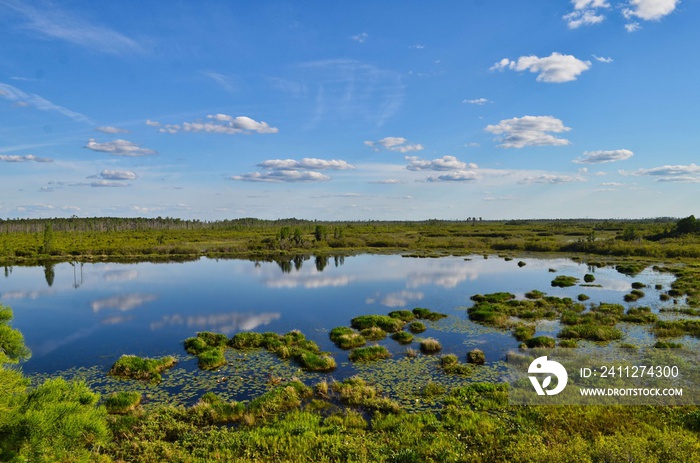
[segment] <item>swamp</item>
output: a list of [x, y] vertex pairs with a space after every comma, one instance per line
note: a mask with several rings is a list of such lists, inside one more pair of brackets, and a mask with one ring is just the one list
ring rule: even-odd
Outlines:
[[[650, 240], [627, 243], [613, 229], [589, 242], [584, 228], [605, 226], [602, 222], [516, 224], [521, 242], [536, 243], [532, 230], [558, 230], [542, 240], [560, 251], [534, 252], [512, 245], [516, 237], [476, 242], [497, 229], [509, 230], [507, 223], [383, 224], [384, 232], [404, 241], [417, 240], [410, 230], [460, 236], [430, 247], [375, 248], [338, 251], [309, 237], [309, 249], [294, 248], [257, 253], [150, 254], [147, 260], [140, 258], [133, 240], [121, 255], [70, 248], [72, 230], [56, 239], [60, 223], [37, 226], [37, 231], [52, 227], [52, 253], [10, 258], [12, 246], [28, 237], [5, 229], [5, 274], [0, 287], [1, 317], [4, 360], [22, 360], [21, 371], [7, 364], [0, 371], [3, 384], [16, 384], [17, 393], [3, 393], [2, 460], [35, 454], [40, 462], [59, 456], [79, 461], [398, 461], [567, 461], [575, 451], [579, 461], [699, 461], [700, 412], [696, 406], [517, 406], [508, 403], [506, 355], [521, 348], [568, 348], [594, 356], [615, 348], [699, 350], [700, 267], [692, 258], [670, 257], [679, 249], [692, 256], [699, 247], [696, 235], [674, 236], [673, 223], [642, 221], [634, 226], [648, 231]], [[20, 431], [70, 402], [79, 421], [56, 421], [54, 430]], [[621, 257], [615, 249], [631, 246], [648, 250], [636, 257]], [[63, 433], [60, 445], [49, 445], [51, 433]], [[112, 228], [102, 238], [123, 233]]]

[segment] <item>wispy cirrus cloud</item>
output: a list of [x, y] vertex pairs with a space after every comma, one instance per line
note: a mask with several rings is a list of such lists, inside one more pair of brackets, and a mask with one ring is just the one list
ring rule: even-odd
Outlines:
[[626, 160], [633, 156], [633, 152], [626, 149], [619, 149], [615, 150], [609, 150], [587, 151], [584, 152], [582, 157], [576, 159], [572, 162], [579, 163], [586, 163], [590, 164], [599, 163], [605, 163]]
[[82, 18], [69, 10], [60, 8], [54, 3], [46, 2], [3, 0], [1, 4], [9, 10], [14, 12], [25, 20], [18, 28], [32, 32], [41, 37], [62, 40], [83, 47], [109, 54], [120, 54], [143, 53], [144, 49], [136, 40], [105, 26], [100, 25], [89, 19]]
[[492, 101], [486, 98], [481, 97], [483, 98], [469, 99], [464, 99], [461, 103], [476, 105], [482, 106], [488, 103], [492, 103]]
[[132, 142], [126, 140], [120, 139], [108, 142], [100, 143], [91, 138], [85, 147], [93, 151], [104, 152], [114, 156], [139, 157], [159, 154], [154, 150], [142, 147]]
[[78, 122], [93, 123], [88, 117], [80, 113], [68, 109], [62, 106], [57, 105], [46, 99], [38, 95], [25, 92], [11, 85], [0, 83], [0, 97], [12, 101], [21, 106], [29, 106], [42, 111], [46, 111], [57, 112]]
[[501, 142], [499, 146], [505, 148], [521, 148], [529, 146], [562, 146], [570, 144], [570, 141], [563, 138], [557, 138], [549, 133], [560, 133], [572, 130], [565, 126], [561, 120], [551, 116], [522, 116], [524, 117], [501, 120], [498, 124], [492, 125], [488, 125], [484, 130], [499, 136], [497, 140]]
[[549, 56], [540, 58], [534, 55], [528, 56], [523, 56], [514, 61], [504, 58], [489, 69], [493, 71], [513, 70], [518, 71], [528, 71], [539, 74], [536, 79], [538, 82], [555, 83], [562, 83], [576, 80], [579, 75], [591, 67], [591, 61], [583, 61], [578, 59], [572, 55], [565, 55], [555, 52]]

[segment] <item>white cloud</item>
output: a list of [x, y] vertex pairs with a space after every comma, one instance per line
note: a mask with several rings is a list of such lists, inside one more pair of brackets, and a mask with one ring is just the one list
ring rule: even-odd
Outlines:
[[572, 130], [568, 127], [565, 127], [562, 121], [551, 116], [524, 116], [521, 118], [514, 118], [500, 121], [497, 125], [488, 125], [485, 129], [486, 131], [497, 135], [501, 135], [497, 140], [501, 142], [500, 147], [507, 148], [522, 148], [528, 146], [561, 146], [570, 144], [570, 141], [562, 138], [557, 138], [547, 132], [560, 133]]
[[631, 33], [636, 31], [640, 29], [641, 27], [639, 23], [638, 22], [635, 22], [627, 24], [624, 26], [627, 31]]
[[12, 101], [21, 106], [30, 106], [43, 111], [55, 111], [78, 122], [84, 122], [91, 123], [90, 119], [84, 115], [53, 103], [38, 95], [26, 93], [19, 89], [10, 85], [0, 83], [0, 96], [8, 100]]
[[589, 8], [609, 8], [610, 4], [605, 0], [572, 0], [575, 9], [578, 10]]
[[530, 176], [526, 177], [518, 183], [527, 184], [537, 183], [552, 184], [556, 184], [576, 182], [582, 182], [586, 181], [584, 178], [576, 176], [561, 175], [555, 174], [543, 174], [535, 176]]
[[469, 104], [480, 105], [484, 105], [488, 103], [491, 103], [492, 101], [486, 98], [478, 98], [476, 99], [466, 99], [462, 101], [462, 103]]
[[584, 151], [583, 156], [572, 161], [576, 163], [605, 163], [619, 161], [628, 159], [633, 156], [633, 152], [626, 149], [619, 149], [617, 150], [608, 150], [588, 151]]
[[105, 152], [115, 156], [138, 157], [157, 154], [157, 152], [148, 148], [144, 148], [130, 141], [119, 139], [110, 142], [100, 143], [96, 142], [94, 139], [90, 139], [88, 143], [85, 147], [91, 150], [101, 152]]
[[97, 180], [92, 182], [91, 182], [90, 186], [93, 187], [110, 187], [108, 188], [115, 187], [126, 187], [131, 186], [127, 183], [119, 182], [120, 181], [102, 180]]
[[[468, 166], [465, 162], [459, 161], [455, 156], [445, 156], [432, 160], [423, 160], [413, 156], [408, 156], [404, 159], [408, 160], [407, 170], [416, 171], [439, 171], [462, 170], [467, 168]], [[476, 165], [470, 163], [469, 168], [476, 168]]]
[[369, 36], [367, 33], [363, 32], [359, 34], [351, 37], [351, 39], [357, 42], [361, 43], [365, 43], [369, 37]]
[[138, 177], [136, 173], [132, 171], [126, 170], [103, 170], [99, 175], [100, 178], [108, 180], [133, 180]]
[[[258, 122], [246, 116], [240, 116], [234, 117], [224, 114], [216, 114], [214, 115], [207, 115], [208, 122], [185, 122], [181, 124], [167, 124], [160, 127], [159, 131], [163, 133], [176, 133], [180, 131], [191, 132], [219, 133], [222, 134], [255, 133], [264, 134], [277, 133], [279, 128], [271, 127], [264, 121]], [[147, 120], [147, 124], [157, 127], [161, 125]]]
[[407, 139], [400, 137], [386, 137], [375, 142], [371, 141], [365, 141], [364, 144], [378, 151], [382, 148], [391, 151], [403, 153], [422, 150], [425, 148], [420, 144], [407, 144]]
[[641, 169], [631, 172], [620, 171], [621, 174], [625, 175], [648, 176], [656, 177], [656, 180], [660, 182], [696, 182], [700, 181], [700, 166], [693, 163], [686, 165], [668, 165], [647, 169]]
[[584, 26], [601, 23], [605, 18], [605, 16], [601, 14], [597, 14], [596, 10], [590, 9], [586, 10], [578, 10], [567, 14], [562, 18], [567, 22], [567, 26], [571, 29], [576, 29], [583, 25]]
[[623, 10], [623, 15], [628, 19], [635, 17], [646, 21], [653, 20], [659, 20], [665, 16], [673, 12], [680, 0], [629, 0], [628, 7]]
[[296, 170], [301, 169], [324, 170], [339, 170], [354, 169], [355, 167], [343, 160], [328, 160], [313, 158], [304, 158], [300, 160], [286, 159], [267, 160], [258, 164], [258, 166], [265, 169], [282, 170]]
[[129, 133], [129, 131], [125, 129], [115, 127], [111, 126], [100, 126], [102, 127], [97, 127], [95, 130], [103, 133], [112, 134]]
[[612, 63], [613, 61], [613, 59], [609, 57], [598, 57], [600, 56], [593, 55], [594, 59], [600, 62], [605, 63]]
[[48, 163], [53, 162], [53, 158], [46, 158], [38, 157], [31, 154], [27, 155], [0, 155], [0, 161], [5, 162], [24, 162], [31, 161], [41, 163]]
[[384, 184], [390, 185], [395, 184], [402, 184], [406, 182], [404, 181], [393, 178], [388, 178], [390, 179], [386, 179], [375, 181], [369, 183]]
[[145, 123], [146, 125], [154, 127], [160, 127], [161, 125], [162, 124], [156, 121], [153, 121], [149, 119], [147, 119]]
[[577, 76], [591, 67], [591, 61], [582, 61], [576, 58], [572, 55], [563, 55], [554, 51], [550, 56], [541, 58], [534, 55], [521, 57], [516, 61], [511, 61], [506, 58], [495, 64], [489, 69], [493, 71], [496, 70], [501, 71], [508, 69], [518, 71], [523, 71], [528, 70], [534, 73], [538, 73], [536, 81], [551, 83], [562, 83], [576, 80]]
[[473, 171], [461, 170], [457, 170], [449, 173], [437, 176], [432, 176], [427, 178], [427, 182], [469, 182], [474, 181], [480, 178], [479, 174]]
[[230, 177], [231, 180], [241, 181], [274, 183], [293, 182], [316, 182], [329, 181], [331, 178], [317, 171], [293, 170], [276, 170], [262, 173], [256, 172]]

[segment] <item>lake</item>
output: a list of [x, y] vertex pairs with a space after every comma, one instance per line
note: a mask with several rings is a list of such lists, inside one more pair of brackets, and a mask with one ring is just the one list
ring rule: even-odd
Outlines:
[[[447, 319], [427, 323], [429, 329], [420, 337], [435, 337], [443, 343], [443, 353], [456, 353], [463, 362], [465, 353], [476, 346], [484, 351], [489, 365], [496, 367], [508, 351], [519, 345], [510, 333], [470, 322], [466, 310], [473, 294], [509, 291], [521, 299], [526, 291], [537, 289], [550, 295], [575, 298], [583, 292], [591, 298], [587, 303], [609, 302], [629, 305], [622, 300], [635, 280], [646, 284], [646, 296], [635, 304], [660, 309], [659, 294], [668, 288], [674, 276], [648, 269], [631, 278], [610, 267], [596, 268], [568, 259], [522, 259], [526, 266], [495, 256], [408, 258], [397, 255], [362, 255], [330, 258], [299, 257], [287, 262], [259, 262], [231, 259], [203, 259], [181, 263], [59, 263], [52, 267], [8, 267], [0, 281], [0, 301], [15, 311], [13, 326], [22, 331], [33, 357], [21, 365], [25, 373], [41, 378], [59, 373], [82, 377], [97, 389], [146, 387], [131, 381], [114, 382], [104, 377], [107, 370], [122, 353], [149, 356], [177, 355], [180, 360], [168, 384], [168, 373], [160, 388], [148, 386], [154, 399], [168, 391], [187, 404], [207, 390], [225, 390], [228, 396], [239, 399], [264, 388], [265, 374], [296, 375], [312, 382], [326, 375], [302, 372], [296, 366], [264, 352], [246, 354], [235, 370], [243, 386], [215, 384], [216, 372], [198, 372], [195, 359], [184, 352], [182, 341], [200, 331], [215, 331], [231, 335], [245, 330], [285, 332], [297, 328], [336, 358], [339, 368], [328, 377], [339, 378], [356, 373], [399, 378], [401, 365], [410, 377], [432, 374], [438, 358], [420, 355], [418, 359], [405, 359], [406, 347], [388, 338], [379, 342], [391, 351], [395, 359], [368, 365], [354, 365], [348, 361], [348, 352], [336, 348], [327, 337], [330, 328], [348, 325], [353, 317], [365, 314], [385, 314], [392, 310], [425, 307], [450, 315]], [[583, 281], [585, 273], [594, 273], [596, 287], [553, 288], [550, 283], [556, 275], [571, 275]], [[645, 327], [619, 325], [639, 345], [653, 345], [655, 340]], [[559, 322], [543, 321], [537, 324], [538, 334], [557, 335]], [[243, 363], [255, 357], [257, 365]], [[242, 353], [228, 352], [233, 360]]]

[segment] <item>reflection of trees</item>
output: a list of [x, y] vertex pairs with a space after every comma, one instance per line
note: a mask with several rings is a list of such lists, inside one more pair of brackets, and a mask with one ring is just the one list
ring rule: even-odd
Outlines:
[[334, 256], [334, 261], [335, 267], [338, 267], [344, 264], [344, 256]]
[[4, 266], [4, 274], [6, 278], [12, 273], [13, 267], [11, 266]]
[[281, 260], [277, 260], [277, 263], [283, 273], [291, 273], [292, 269], [292, 261], [284, 260], [279, 259]]
[[317, 271], [321, 272], [324, 270], [328, 263], [328, 257], [324, 256], [316, 256], [315, 259], [315, 264]]
[[44, 270], [45, 278], [48, 285], [50, 287], [52, 286], [55, 278], [55, 273], [54, 266], [55, 268], [55, 263], [46, 262], [43, 264]]
[[304, 261], [308, 259], [308, 257], [301, 255], [297, 255], [293, 257], [294, 266], [296, 271], [300, 271], [302, 267]]

